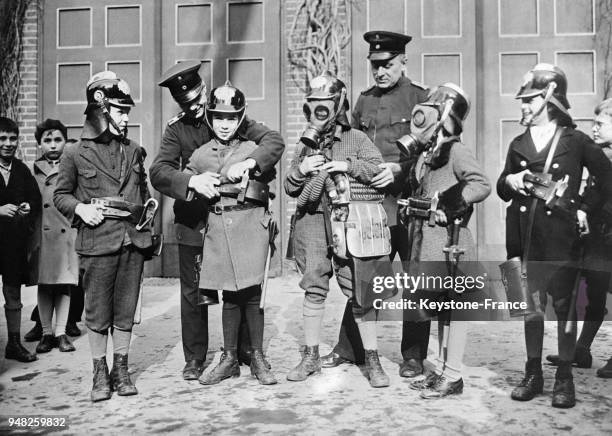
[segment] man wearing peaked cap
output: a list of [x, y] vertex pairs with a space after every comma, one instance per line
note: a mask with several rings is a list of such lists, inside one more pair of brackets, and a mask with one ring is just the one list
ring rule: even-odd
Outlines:
[[[183, 377], [187, 380], [197, 380], [202, 373], [208, 347], [208, 304], [215, 304], [218, 300], [217, 292], [198, 294], [199, 273], [201, 265], [202, 243], [202, 230], [206, 224], [207, 208], [206, 200], [219, 195], [216, 187], [220, 184], [219, 174], [208, 172], [196, 175], [188, 174], [182, 171], [195, 150], [213, 138], [204, 116], [206, 101], [206, 86], [198, 73], [201, 63], [197, 60], [178, 63], [167, 70], [160, 78], [159, 86], [168, 88], [173, 98], [183, 111], [169, 121], [162, 138], [160, 150], [150, 169], [152, 186], [160, 192], [174, 198], [175, 229], [179, 252], [179, 266], [181, 282], [181, 320], [183, 348], [186, 364], [183, 370]], [[284, 151], [284, 141], [280, 134], [246, 117], [239, 129], [238, 134], [241, 138], [255, 142], [259, 147], [245, 160], [232, 165], [226, 176], [232, 181], [239, 180], [245, 171], [251, 171], [256, 175], [272, 170]], [[190, 202], [185, 202], [190, 191], [195, 191], [200, 198]], [[243, 353], [239, 357], [248, 364], [248, 355]]]
[[[397, 253], [401, 260], [408, 260], [408, 233], [397, 221], [397, 201], [407, 189], [409, 162], [400, 162], [400, 152], [396, 144], [398, 139], [410, 133], [411, 113], [415, 105], [426, 100], [428, 93], [427, 88], [403, 75], [406, 62], [405, 45], [413, 39], [407, 35], [375, 29], [364, 34], [364, 39], [369, 45], [368, 57], [374, 85], [362, 92], [357, 101], [352, 116], [352, 125], [367, 134], [379, 149], [385, 162], [379, 165], [383, 170], [372, 180], [372, 186], [384, 189], [386, 196], [383, 203], [391, 232], [392, 251], [390, 257], [392, 261]], [[332, 353], [323, 357], [323, 367], [333, 367], [345, 362], [361, 363], [364, 358], [363, 348], [352, 313], [352, 301], [348, 300], [338, 342]], [[399, 373], [404, 376], [412, 377], [422, 373], [422, 361], [426, 358], [429, 329], [427, 323], [405, 322], [402, 341], [402, 351], [404, 362]]]

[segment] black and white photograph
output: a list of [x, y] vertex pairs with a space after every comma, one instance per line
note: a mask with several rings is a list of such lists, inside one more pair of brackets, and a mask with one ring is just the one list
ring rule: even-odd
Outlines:
[[612, 435], [612, 0], [0, 0], [0, 283], [5, 315], [0, 317], [0, 434], [31, 435], [484, 435]]

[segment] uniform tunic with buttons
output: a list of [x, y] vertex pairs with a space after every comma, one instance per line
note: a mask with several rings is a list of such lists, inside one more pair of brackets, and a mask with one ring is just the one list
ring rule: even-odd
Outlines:
[[[569, 175], [569, 185], [563, 197], [588, 214], [595, 208], [599, 200], [593, 193], [587, 193], [580, 199], [578, 195], [584, 167], [597, 178], [603, 186], [601, 193], [604, 199], [608, 200], [612, 198], [612, 165], [602, 152], [586, 134], [570, 127], [565, 127], [560, 137], [549, 172], [554, 181], [562, 179], [565, 175]], [[497, 192], [502, 200], [511, 202], [507, 209], [506, 220], [506, 240], [507, 258], [522, 257], [529, 212], [533, 199], [512, 190], [506, 183], [506, 176], [528, 169], [533, 173], [542, 172], [552, 141], [541, 151], [537, 153], [529, 129], [512, 141], [509, 147], [505, 165], [497, 183]], [[576, 212], [565, 212], [558, 210], [548, 210], [542, 201], [537, 201], [528, 260], [533, 261], [548, 261], [565, 263], [571, 260], [576, 260], [579, 252], [579, 240], [576, 229]], [[550, 265], [542, 270], [543, 265], [539, 265], [538, 282], [534, 282], [536, 274], [528, 274], [530, 286], [537, 285], [545, 286], [552, 290], [556, 288], [563, 288], [563, 292], [569, 292], [567, 280], [568, 274], [557, 275], [558, 280], [550, 281], [551, 276], [559, 269]], [[537, 264], [529, 263], [527, 268], [532, 268]], [[570, 278], [569, 287], [574, 283]]]
[[59, 212], [53, 204], [53, 194], [57, 180], [58, 172], [58, 164], [53, 164], [43, 158], [34, 162], [33, 173], [41, 193], [43, 205], [42, 214], [38, 217], [30, 246], [31, 270], [32, 282], [40, 284], [78, 284], [78, 256], [75, 250], [75, 241], [77, 230], [71, 226], [71, 221]]
[[[374, 86], [362, 92], [357, 101], [352, 116], [352, 126], [366, 133], [380, 151], [385, 162], [399, 163], [400, 157], [400, 151], [396, 144], [397, 140], [410, 132], [411, 113], [415, 105], [426, 100], [428, 93], [425, 87], [402, 76], [394, 87], [388, 89], [384, 89]], [[384, 190], [388, 197], [382, 202], [388, 217], [390, 226], [396, 225], [397, 199], [399, 194], [405, 190], [408, 168], [402, 167], [403, 173], [390, 185]]]
[[[268, 227], [272, 217], [264, 206], [242, 210], [212, 211], [208, 213], [207, 225], [204, 229], [202, 268], [198, 286], [203, 289], [237, 291], [263, 283], [265, 265], [268, 249]], [[191, 156], [184, 172], [190, 174], [200, 174], [208, 171], [218, 173], [224, 178], [232, 165], [245, 160], [259, 148], [253, 141], [234, 140], [226, 145], [214, 139], [196, 150]], [[231, 206], [238, 204], [237, 198], [222, 196], [215, 205]], [[272, 184], [274, 177], [273, 169], [257, 177], [259, 181]]]

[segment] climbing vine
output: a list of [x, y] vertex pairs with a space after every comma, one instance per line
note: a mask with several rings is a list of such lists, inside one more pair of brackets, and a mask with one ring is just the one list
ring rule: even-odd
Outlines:
[[346, 47], [350, 40], [350, 27], [346, 20], [340, 18], [342, 11], [348, 11], [351, 0], [301, 0], [291, 26], [288, 42], [288, 54], [291, 65], [292, 78], [302, 91], [308, 92], [310, 79], [328, 70], [337, 75], [340, 66], [341, 50]]
[[0, 0], [0, 114], [17, 120], [17, 108], [20, 80], [19, 68], [21, 63], [22, 43], [22, 32], [25, 19], [25, 12], [32, 0]]

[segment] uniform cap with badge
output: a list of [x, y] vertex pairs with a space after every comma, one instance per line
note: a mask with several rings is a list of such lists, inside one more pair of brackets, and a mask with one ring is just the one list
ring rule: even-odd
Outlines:
[[191, 102], [197, 98], [203, 93], [206, 93], [206, 86], [203, 81], [198, 72], [201, 66], [201, 62], [196, 60], [185, 61], [180, 62], [173, 66], [163, 73], [158, 83], [158, 85], [169, 89], [173, 98], [180, 106]]
[[384, 31], [369, 31], [364, 34], [363, 39], [370, 44], [368, 58], [371, 61], [385, 61], [393, 58], [400, 54], [405, 54], [405, 45], [411, 41], [413, 37], [399, 33]]

